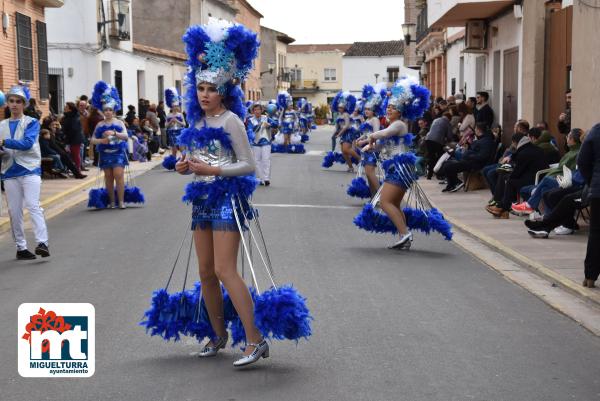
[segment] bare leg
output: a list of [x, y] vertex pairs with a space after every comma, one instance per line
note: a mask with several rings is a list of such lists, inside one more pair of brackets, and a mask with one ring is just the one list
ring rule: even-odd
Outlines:
[[352, 149], [351, 148], [351, 144], [347, 143], [342, 143], [341, 145], [342, 151], [342, 155], [347, 164], [349, 169], [353, 169], [353, 166], [351, 158], [351, 153]]
[[116, 167], [114, 168], [113, 169], [114, 179], [116, 183], [117, 193], [119, 206], [123, 206], [124, 204], [124, 192], [125, 190], [124, 185], [125, 187], [124, 178], [124, 168], [122, 167]]
[[[205, 303], [212, 327], [217, 336], [222, 337], [226, 336], [226, 332], [223, 307], [223, 296], [218, 278], [215, 272], [214, 257], [213, 234], [212, 229], [196, 229], [193, 234], [196, 252], [198, 260], [201, 285], [202, 296]], [[209, 344], [213, 346], [216, 344]]]
[[291, 134], [284, 134], [284, 145], [286, 146], [290, 145], [290, 140]]
[[394, 224], [401, 235], [408, 234], [408, 229], [406, 223], [406, 219], [400, 207], [402, 199], [406, 191], [404, 188], [384, 182], [380, 202], [381, 207]]
[[376, 174], [376, 167], [371, 165], [366, 165], [365, 168], [365, 172], [370, 190], [372, 197], [376, 193], [379, 188], [380, 185], [379, 180]]
[[115, 205], [114, 184], [114, 178], [113, 169], [111, 168], [106, 168], [108, 169], [104, 169], [104, 173], [105, 187], [108, 194], [109, 200], [110, 205], [113, 206]]
[[[262, 337], [255, 325], [254, 320], [254, 305], [248, 289], [245, 283], [237, 271], [237, 257], [240, 239], [240, 235], [238, 232], [222, 231], [214, 231], [213, 235], [214, 257], [215, 273], [227, 290], [242, 322], [248, 343], [259, 343]], [[248, 347], [245, 351], [245, 355], [249, 355], [253, 351], [253, 347]]]

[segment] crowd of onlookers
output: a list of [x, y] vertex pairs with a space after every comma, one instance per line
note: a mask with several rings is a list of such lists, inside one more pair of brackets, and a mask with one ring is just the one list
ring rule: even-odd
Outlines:
[[[35, 99], [31, 98], [25, 110], [25, 114], [40, 121], [41, 128], [39, 136], [40, 147], [43, 159], [52, 159], [52, 168], [48, 171], [44, 171], [45, 175], [49, 174], [52, 178], [67, 178], [71, 176], [77, 179], [86, 178], [85, 172], [98, 163], [98, 156], [90, 142], [91, 137], [97, 124], [104, 119], [102, 113], [90, 104], [86, 95], [82, 95], [74, 102], [66, 102], [62, 114], [57, 114], [51, 111], [44, 119]], [[157, 106], [144, 99], [139, 99], [137, 111], [135, 106], [129, 105], [125, 114], [122, 118], [128, 130], [130, 138], [128, 147], [130, 160], [134, 160], [142, 162], [149, 161], [153, 155], [162, 154], [167, 147], [166, 131], [165, 127], [167, 117], [163, 100]], [[3, 112], [5, 118], [9, 117], [8, 106]]]
[[590, 205], [600, 197], [600, 123], [587, 132], [582, 129], [571, 127], [570, 91], [565, 95], [566, 110], [559, 116], [557, 126], [552, 130], [545, 121], [536, 122], [535, 127], [525, 120], [518, 120], [514, 125], [511, 136], [503, 136], [502, 128], [494, 122], [494, 112], [488, 103], [488, 94], [480, 91], [475, 98], [464, 98], [462, 94], [433, 100], [430, 110], [415, 125], [417, 153], [423, 160], [421, 167], [423, 173], [429, 180], [435, 176], [443, 186], [442, 192], [452, 193], [460, 190], [472, 181], [484, 183], [491, 191], [491, 198], [484, 207], [496, 219], [508, 219], [511, 214], [528, 217], [525, 221], [527, 232], [534, 238], [546, 238], [552, 233], [559, 235], [571, 234], [579, 229], [580, 217], [586, 219], [590, 226], [589, 245], [596, 241], [596, 247], [588, 245], [585, 286], [592, 286], [598, 274], [588, 274], [588, 266], [600, 271], [600, 259], [597, 248], [600, 243], [597, 210], [595, 215]]

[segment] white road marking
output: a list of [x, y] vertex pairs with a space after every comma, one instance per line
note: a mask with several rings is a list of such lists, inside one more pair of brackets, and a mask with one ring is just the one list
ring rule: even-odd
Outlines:
[[305, 153], [306, 156], [323, 156], [328, 152], [322, 151], [314, 150], [310, 150]]
[[267, 207], [290, 208], [305, 208], [328, 209], [357, 209], [363, 206], [350, 206], [328, 205], [322, 205], [290, 204], [253, 204], [253, 206], [258, 207]]

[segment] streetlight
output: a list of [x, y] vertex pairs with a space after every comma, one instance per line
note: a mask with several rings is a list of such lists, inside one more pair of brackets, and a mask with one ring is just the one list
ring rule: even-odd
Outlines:
[[262, 77], [263, 75], [267, 73], [272, 74], [274, 70], [275, 66], [275, 64], [273, 63], [268, 63], [268, 69], [266, 71], [260, 72], [260, 76]]
[[[122, 39], [129, 39], [129, 32], [122, 31], [122, 28], [130, 11], [130, 6], [131, 0], [110, 0], [111, 7], [117, 12], [117, 19], [103, 21], [96, 24], [99, 33], [103, 27], [108, 24], [118, 22], [119, 38]], [[101, 4], [103, 17], [104, 17], [104, 8]]]
[[406, 24], [402, 24], [402, 29], [404, 37], [405, 44], [416, 43], [416, 40], [411, 40], [411, 38], [416, 38], [416, 24], [412, 23], [404, 23]]

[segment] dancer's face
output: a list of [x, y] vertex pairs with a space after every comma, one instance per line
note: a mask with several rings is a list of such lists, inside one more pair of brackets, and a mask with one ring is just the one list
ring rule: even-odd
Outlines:
[[208, 114], [213, 114], [218, 111], [221, 107], [222, 103], [222, 97], [219, 93], [217, 87], [213, 84], [202, 82], [197, 85], [197, 96], [203, 111]]
[[114, 113], [113, 109], [109, 108], [104, 108], [103, 111], [104, 117], [107, 119], [112, 119], [114, 115]]
[[7, 100], [8, 106], [12, 116], [15, 117], [19, 117], [23, 114], [24, 110], [25, 104], [24, 100], [20, 97], [16, 96], [10, 96]]
[[262, 108], [259, 106], [257, 106], [253, 108], [253, 113], [256, 118], [260, 118], [262, 114]]
[[390, 105], [387, 109], [387, 116], [389, 120], [395, 121], [399, 119], [400, 118], [400, 114], [398, 110], [394, 107]]
[[373, 111], [371, 109], [367, 108], [365, 110], [365, 114], [367, 118], [372, 118], [374, 115]]

